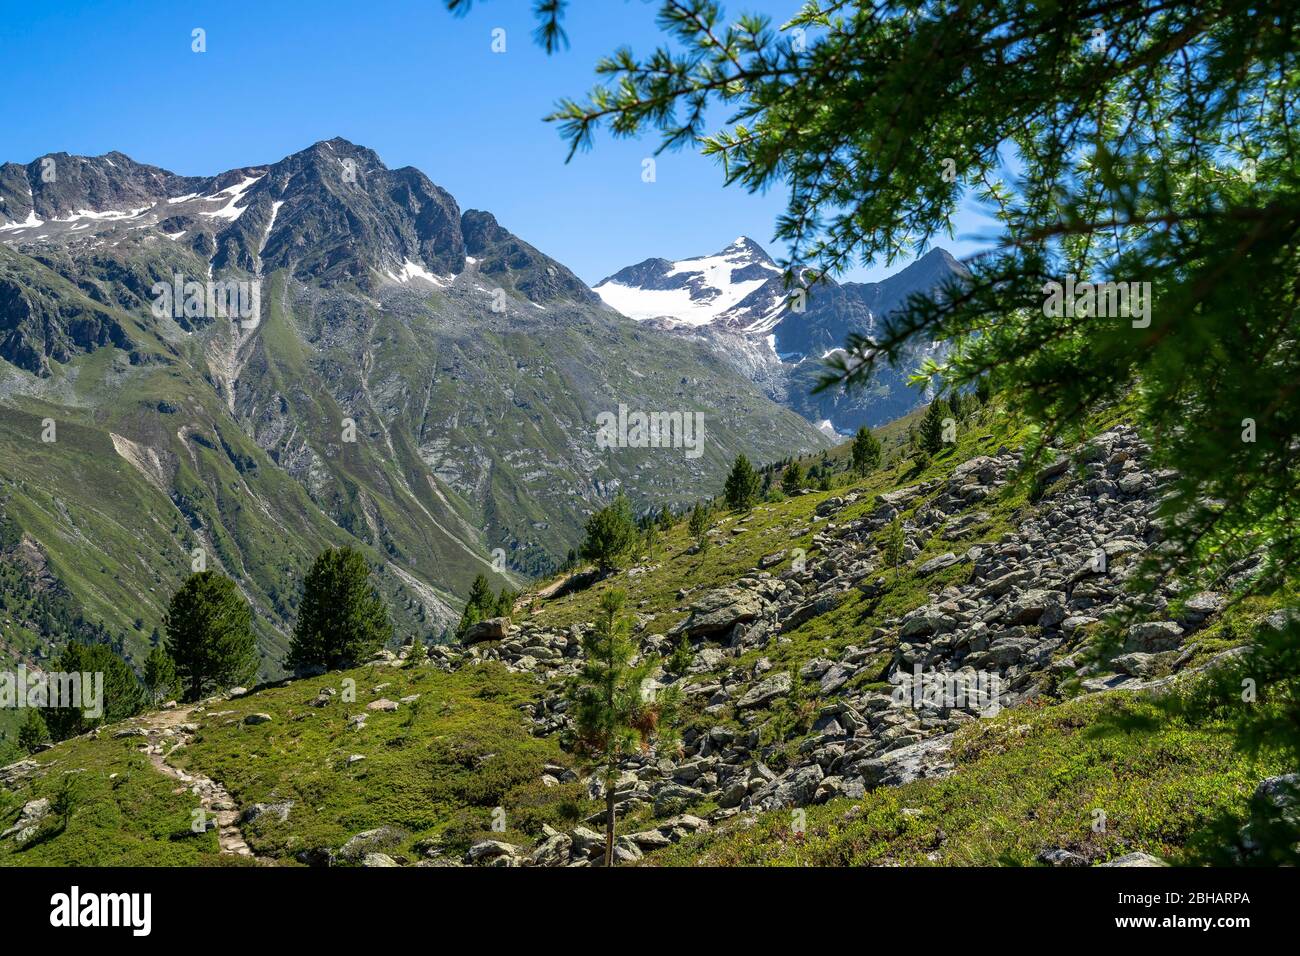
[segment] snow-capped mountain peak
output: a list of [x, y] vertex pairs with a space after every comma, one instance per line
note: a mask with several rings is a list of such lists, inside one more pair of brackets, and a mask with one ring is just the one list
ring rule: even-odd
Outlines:
[[774, 281], [780, 285], [782, 271], [758, 244], [746, 236], [741, 236], [718, 253], [674, 261], [650, 259], [624, 269], [598, 283], [594, 289], [607, 304], [631, 318], [642, 320], [660, 319], [691, 326], [703, 326], [722, 321], [729, 325], [742, 317], [732, 315], [741, 305]]
[[879, 371], [869, 392], [853, 396], [828, 393], [810, 394], [829, 357], [842, 349], [850, 334], [875, 335], [891, 313], [903, 306], [913, 293], [929, 293], [966, 274], [965, 268], [946, 251], [937, 247], [883, 281], [868, 283], [823, 281], [808, 291], [802, 311], [791, 310], [783, 271], [754, 240], [743, 235], [716, 254], [673, 261], [653, 258], [621, 270], [593, 287], [605, 303], [632, 319], [657, 323], [706, 343], [768, 392], [822, 429], [849, 435], [862, 424], [878, 425], [911, 411], [926, 400], [925, 392], [907, 387], [911, 367], [926, 358], [942, 356], [946, 346], [940, 342], [915, 342], [910, 366]]

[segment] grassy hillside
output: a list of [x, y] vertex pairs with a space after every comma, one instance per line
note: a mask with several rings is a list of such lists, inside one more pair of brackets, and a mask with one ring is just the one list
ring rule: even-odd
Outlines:
[[[44, 797], [55, 799], [67, 779], [73, 781], [73, 811], [66, 829], [49, 817], [41, 833], [22, 847], [0, 839], [0, 865], [191, 865], [233, 861], [218, 855], [214, 834], [193, 835], [189, 829], [197, 798], [149, 764], [142, 736], [114, 737], [123, 731], [183, 719], [197, 725], [191, 742], [168, 756], [171, 766], [220, 781], [242, 809], [258, 803], [291, 803], [286, 820], [271, 813], [244, 827], [244, 837], [258, 858], [294, 865], [301, 851], [341, 848], [355, 833], [385, 827], [392, 829], [383, 851], [411, 863], [435, 852], [458, 858], [475, 838], [522, 839], [545, 823], [569, 827], [595, 810], [574, 782], [547, 788], [541, 781], [544, 765], [570, 762], [553, 741], [530, 736], [519, 710], [541, 690], [533, 679], [487, 663], [448, 674], [428, 665], [416, 670], [369, 666], [261, 691], [240, 699], [216, 702], [179, 716], [161, 713], [143, 715], [91, 738], [68, 741], [36, 757], [41, 776], [15, 791], [0, 790], [0, 823], [10, 827], [25, 802]], [[393, 701], [419, 695], [391, 712], [369, 710], [366, 705], [383, 697]], [[310, 705], [326, 686], [339, 692], [326, 707]], [[505, 807], [504, 830], [493, 831], [493, 810]], [[356, 703], [341, 700], [347, 681], [355, 681]], [[267, 723], [245, 724], [245, 715], [269, 713]], [[349, 726], [349, 717], [366, 714], [364, 728]]]

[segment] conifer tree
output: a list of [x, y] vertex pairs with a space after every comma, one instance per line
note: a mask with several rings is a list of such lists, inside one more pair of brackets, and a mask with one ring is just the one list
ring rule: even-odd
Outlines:
[[667, 505], [664, 505], [658, 514], [658, 523], [660, 530], [666, 533], [672, 530], [674, 522], [673, 514]]
[[[138, 713], [145, 705], [145, 695], [135, 672], [127, 661], [107, 645], [82, 643], [75, 641], [65, 646], [54, 662], [53, 670], [65, 674], [92, 675], [92, 682], [102, 681], [102, 700], [96, 701], [90, 709], [101, 711], [98, 715], [88, 714], [85, 706], [69, 707], [63, 706], [46, 708], [43, 715], [52, 739], [58, 741], [85, 733], [100, 725], [120, 721]], [[82, 682], [83, 695], [87, 692], [84, 676]]]
[[758, 499], [761, 481], [744, 453], [737, 455], [724, 487], [724, 499], [731, 509], [737, 511], [749, 511]]
[[496, 600], [487, 577], [480, 572], [474, 579], [456, 632], [457, 636], [463, 635], [472, 625], [488, 618], [495, 616]]
[[944, 438], [945, 420], [951, 416], [951, 411], [946, 401], [941, 398], [936, 398], [929, 406], [925, 414], [922, 418], [918, 430], [918, 443], [921, 451], [928, 455], [935, 455], [943, 448]]
[[708, 551], [710, 543], [708, 532], [710, 524], [710, 518], [708, 510], [698, 501], [692, 509], [689, 520], [688, 529], [698, 548], [702, 552]]
[[413, 639], [411, 647], [405, 662], [407, 667], [415, 668], [423, 664], [428, 658], [428, 649], [423, 639], [417, 635]]
[[292, 670], [316, 667], [336, 669], [354, 666], [368, 658], [390, 640], [393, 632], [387, 605], [370, 583], [370, 569], [363, 554], [353, 547], [328, 548], [317, 556], [303, 583], [303, 594], [286, 664]]
[[144, 685], [152, 705], [156, 706], [177, 688], [175, 664], [161, 645], [154, 645], [145, 661], [144, 674]]
[[187, 701], [197, 701], [209, 690], [226, 688], [248, 680], [255, 674], [258, 664], [257, 643], [252, 627], [251, 609], [231, 579], [215, 571], [193, 573], [172, 598], [165, 620], [166, 649], [175, 664], [176, 675]]
[[637, 530], [630, 503], [623, 493], [619, 492], [611, 504], [592, 515], [585, 525], [585, 537], [580, 553], [584, 559], [595, 562], [599, 570], [604, 573], [614, 570], [622, 559], [634, 548], [637, 538]]
[[865, 476], [880, 466], [882, 452], [880, 443], [868, 427], [864, 425], [856, 432], [851, 451], [853, 469], [859, 476]]
[[606, 839], [605, 866], [612, 866], [616, 823], [615, 793], [621, 761], [654, 743], [669, 744], [678, 704], [676, 696], [664, 691], [657, 700], [648, 700], [643, 689], [657, 661], [651, 657], [635, 663], [636, 647], [630, 638], [630, 620], [622, 613], [626, 594], [617, 588], [603, 594], [595, 627], [583, 636], [584, 665], [568, 692], [574, 715], [575, 751], [599, 771], [604, 785], [606, 805]]
[[28, 708], [23, 722], [19, 727], [17, 741], [20, 748], [29, 754], [37, 752], [42, 746], [50, 741], [50, 735], [45, 721], [39, 708]]
[[795, 495], [802, 489], [804, 480], [803, 470], [798, 461], [793, 461], [785, 470], [782, 477], [782, 490], [788, 495]]
[[896, 518], [883, 530], [880, 545], [883, 559], [888, 566], [895, 568], [902, 564], [905, 557], [906, 538], [901, 519]]

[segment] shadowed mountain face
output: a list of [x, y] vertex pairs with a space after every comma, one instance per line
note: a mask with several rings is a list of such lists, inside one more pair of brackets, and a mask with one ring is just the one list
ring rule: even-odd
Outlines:
[[[416, 169], [387, 170], [373, 151], [334, 138], [272, 164], [184, 178], [116, 154], [90, 158], [55, 155], [0, 170], [0, 529], [41, 560], [70, 596], [74, 612], [105, 623], [136, 658], [196, 555], [234, 577], [253, 605], [272, 673], [294, 616], [300, 577], [317, 550], [346, 542], [365, 548], [394, 607], [399, 633], [440, 634], [478, 572], [500, 587], [552, 566], [579, 540], [585, 517], [622, 488], [639, 508], [684, 504], [717, 491], [729, 462], [741, 451], [760, 461], [822, 447], [826, 440], [702, 343], [684, 342], [615, 313], [565, 267], [503, 228], [489, 212], [468, 211]], [[705, 428], [703, 448], [598, 446], [598, 417], [630, 411], [702, 414]], [[25, 622], [9, 653], [31, 656], [50, 644], [40, 622]]]
[[914, 294], [931, 292], [966, 274], [964, 267], [943, 249], [935, 249], [896, 274], [878, 283], [819, 283], [809, 292], [802, 312], [791, 309], [782, 270], [754, 240], [743, 236], [715, 255], [671, 262], [657, 257], [626, 268], [599, 282], [594, 289], [606, 303], [633, 318], [705, 343], [764, 389], [769, 396], [794, 410], [829, 433], [849, 434], [862, 425], [877, 426], [905, 415], [928, 400], [923, 391], [907, 386], [908, 375], [924, 358], [942, 355], [942, 343], [919, 342], [901, 368], [882, 370], [862, 393], [810, 395], [828, 355], [844, 346], [848, 335], [880, 333], [882, 322]]

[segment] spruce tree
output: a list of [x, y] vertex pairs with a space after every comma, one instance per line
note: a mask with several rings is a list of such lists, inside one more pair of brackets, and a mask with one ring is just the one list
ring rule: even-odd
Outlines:
[[371, 584], [369, 566], [361, 551], [346, 546], [326, 549], [318, 555], [303, 582], [303, 591], [286, 665], [291, 671], [311, 668], [340, 669], [357, 665], [371, 656], [391, 639], [393, 632], [387, 605]]
[[653, 560], [657, 555], [660, 537], [659, 527], [656, 519], [651, 517], [642, 530], [642, 547], [649, 558]]
[[637, 538], [637, 530], [630, 503], [623, 493], [619, 492], [611, 504], [592, 515], [585, 525], [585, 538], [579, 554], [585, 559], [594, 562], [602, 573], [616, 569], [619, 563], [635, 546]]
[[724, 499], [731, 509], [737, 511], [749, 511], [758, 499], [761, 481], [744, 453], [737, 455], [724, 487]]
[[152, 648], [145, 662], [144, 673], [144, 685], [151, 704], [156, 706], [177, 688], [175, 664], [162, 646], [157, 645]]
[[708, 532], [710, 524], [710, 518], [709, 513], [699, 501], [694, 506], [690, 514], [688, 529], [698, 548], [702, 552], [707, 551], [710, 544]]
[[481, 573], [476, 575], [471, 587], [457, 630], [458, 636], [463, 634], [472, 625], [492, 616], [495, 605], [495, 599], [489, 582], [485, 575]]
[[920, 423], [917, 435], [920, 450], [927, 455], [937, 454], [944, 446], [944, 420], [951, 416], [951, 411], [946, 401], [941, 398], [936, 398], [929, 406]]
[[165, 622], [166, 637], [165, 646], [175, 665], [177, 679], [187, 701], [196, 701], [212, 689], [223, 689], [245, 682], [255, 675], [259, 660], [250, 607], [231, 579], [215, 571], [193, 573], [171, 599]]
[[36, 708], [28, 708], [23, 722], [18, 730], [17, 741], [20, 748], [28, 754], [37, 752], [44, 745], [50, 741], [50, 734], [40, 709]]
[[905, 557], [906, 545], [905, 531], [899, 518], [895, 518], [881, 533], [880, 549], [885, 563], [890, 567], [895, 568], [902, 564]]
[[519, 593], [507, 587], [503, 586], [496, 598], [494, 606], [494, 616], [501, 617], [512, 617], [516, 601], [519, 597]]
[[782, 477], [782, 490], [788, 495], [795, 495], [802, 489], [804, 480], [803, 470], [798, 461], [793, 461], [785, 470]]
[[417, 635], [413, 639], [411, 648], [406, 659], [405, 666], [413, 668], [417, 667], [428, 661], [428, 649], [423, 639]]
[[657, 520], [660, 530], [666, 533], [671, 531], [674, 522], [672, 513], [668, 506], [664, 505], [658, 514]]
[[[88, 716], [84, 707], [50, 707], [43, 713], [52, 739], [61, 740], [88, 732], [97, 726], [122, 720], [137, 714], [145, 705], [145, 694], [135, 672], [127, 661], [107, 645], [75, 642], [67, 644], [54, 662], [53, 670], [66, 674], [102, 675], [102, 699], [91, 708], [103, 711], [97, 716]], [[85, 692], [85, 680], [81, 683]]]
[[851, 449], [852, 467], [859, 476], [865, 476], [880, 466], [882, 452], [880, 443], [868, 427], [862, 426], [855, 435]]

